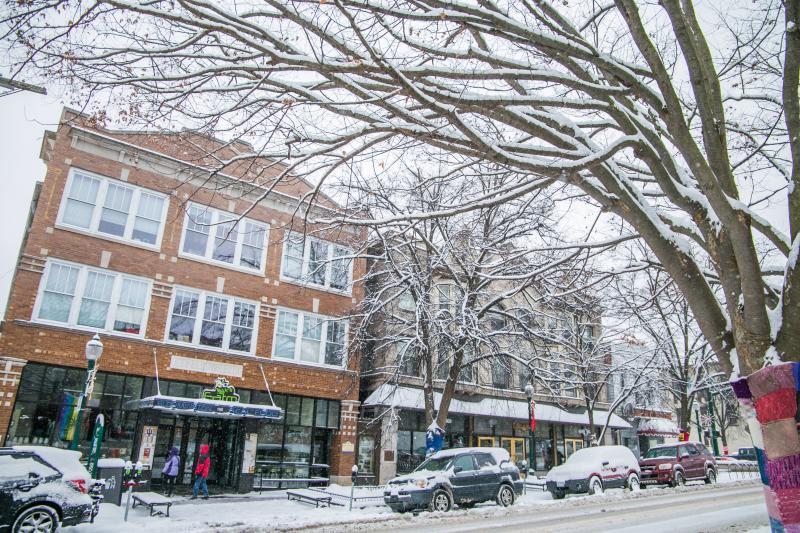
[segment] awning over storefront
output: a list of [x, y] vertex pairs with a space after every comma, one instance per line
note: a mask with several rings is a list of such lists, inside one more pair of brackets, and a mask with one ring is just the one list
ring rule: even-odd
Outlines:
[[[485, 398], [472, 402], [454, 398], [451, 402], [449, 412], [456, 414], [461, 414], [527, 420], [528, 416], [528, 402], [496, 398]], [[409, 387], [400, 387], [389, 384], [383, 384], [368, 396], [362, 406], [389, 406], [405, 409], [424, 410], [423, 390]], [[585, 410], [579, 413], [574, 413], [553, 405], [537, 402], [535, 409], [535, 417], [537, 421], [585, 425], [589, 424], [588, 416]], [[630, 424], [615, 414], [611, 414], [609, 428], [632, 428]], [[593, 416], [595, 425], [600, 426], [604, 425], [609, 415], [607, 411], [595, 410]], [[441, 400], [441, 393], [434, 392], [434, 403], [438, 406]]]
[[283, 410], [276, 406], [269, 406], [219, 400], [197, 399], [156, 395], [129, 402], [125, 406], [130, 409], [153, 409], [173, 413], [207, 417], [272, 419], [279, 420], [283, 417]]
[[663, 418], [640, 418], [637, 427], [637, 432], [639, 435], [659, 437], [665, 437], [678, 436], [680, 432], [676, 424], [671, 420]]

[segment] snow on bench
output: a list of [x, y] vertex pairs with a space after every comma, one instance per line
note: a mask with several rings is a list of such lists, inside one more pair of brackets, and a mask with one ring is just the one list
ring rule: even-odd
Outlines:
[[297, 489], [287, 491], [287, 500], [292, 501], [297, 501], [303, 503], [313, 504], [317, 507], [329, 507], [332, 505], [341, 505], [332, 502], [332, 496], [325, 493], [326, 492], [310, 489]]
[[[154, 492], [136, 492], [132, 494], [133, 502], [133, 509], [139, 504], [148, 507], [150, 512], [150, 516], [159, 515], [169, 517], [170, 506], [172, 505], [173, 501], [162, 495]], [[156, 508], [158, 507], [166, 507], [166, 512]]]

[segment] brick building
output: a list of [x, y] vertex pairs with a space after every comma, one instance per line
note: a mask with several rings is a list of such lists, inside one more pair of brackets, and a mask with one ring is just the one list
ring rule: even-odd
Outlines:
[[[254, 484], [273, 485], [284, 479], [304, 480], [330, 476], [332, 481], [347, 482], [354, 461], [359, 391], [358, 357], [348, 349], [349, 324], [341, 318], [363, 295], [357, 282], [364, 265], [352, 257], [364, 239], [356, 230], [304, 227], [297, 215], [297, 199], [311, 190], [311, 185], [297, 177], [284, 178], [271, 192], [266, 189], [286, 168], [256, 156], [245, 143], [226, 144], [192, 133], [163, 134], [108, 131], [75, 112], [65, 110], [58, 130], [45, 134], [41, 154], [48, 167], [44, 181], [37, 188], [3, 324], [0, 352], [0, 444], [42, 444], [66, 447], [73, 438], [77, 400], [83, 388], [87, 363], [83, 353], [87, 341], [98, 332], [104, 345], [93, 392], [78, 430], [80, 448], [86, 451], [97, 413], [104, 414], [106, 422], [103, 456], [144, 461], [158, 478], [168, 448], [178, 445], [182, 460], [178, 483], [188, 483], [200, 443], [211, 444], [212, 471], [208, 481], [222, 490], [249, 491]], [[216, 397], [215, 384], [235, 387], [225, 395], [231, 405], [199, 399]], [[239, 156], [240, 161], [217, 172], [208, 172], [214, 162]], [[331, 200], [320, 197], [310, 210], [336, 210]]]

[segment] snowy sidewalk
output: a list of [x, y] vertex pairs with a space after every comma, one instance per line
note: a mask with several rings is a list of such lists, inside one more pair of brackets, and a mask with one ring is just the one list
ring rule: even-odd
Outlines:
[[[150, 533], [162, 533], [183, 532], [202, 533], [220, 531], [246, 532], [265, 531], [294, 531], [309, 528], [350, 523], [386, 523], [407, 524], [409, 520], [423, 525], [436, 518], [437, 513], [421, 513], [416, 517], [397, 514], [380, 504], [350, 511], [346, 507], [319, 508], [287, 500], [285, 490], [261, 494], [255, 493], [194, 500], [178, 498], [169, 518], [147, 516], [147, 512], [137, 508], [130, 511], [128, 523], [123, 522], [124, 508], [104, 503], [95, 523], [63, 529], [64, 533], [123, 533], [146, 530]], [[493, 514], [514, 513], [519, 509], [539, 506], [576, 508], [601, 498], [607, 501], [658, 497], [682, 492], [713, 491], [714, 487], [756, 484], [756, 479], [741, 481], [721, 472], [719, 485], [713, 486], [696, 483], [674, 489], [666, 488], [651, 488], [633, 493], [617, 489], [598, 496], [569, 496], [564, 500], [554, 501], [547, 492], [529, 490], [512, 508], [501, 508], [492, 503], [481, 504], [471, 511], [455, 509], [447, 516], [473, 512], [489, 512]], [[356, 496], [374, 495], [376, 490], [357, 488]], [[333, 486], [332, 492], [349, 495], [349, 488]]]

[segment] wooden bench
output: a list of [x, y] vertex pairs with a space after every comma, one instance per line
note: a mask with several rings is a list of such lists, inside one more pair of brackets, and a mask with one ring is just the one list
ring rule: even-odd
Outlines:
[[300, 490], [287, 491], [287, 500], [292, 501], [297, 501], [303, 503], [313, 504], [317, 507], [330, 507], [332, 504], [332, 497], [321, 492], [300, 489]]
[[[134, 492], [132, 495], [134, 509], [137, 505], [142, 505], [148, 507], [151, 516], [158, 515], [169, 517], [170, 506], [174, 503], [169, 499], [162, 495], [154, 492]], [[159, 507], [166, 507], [166, 512], [162, 511]]]

